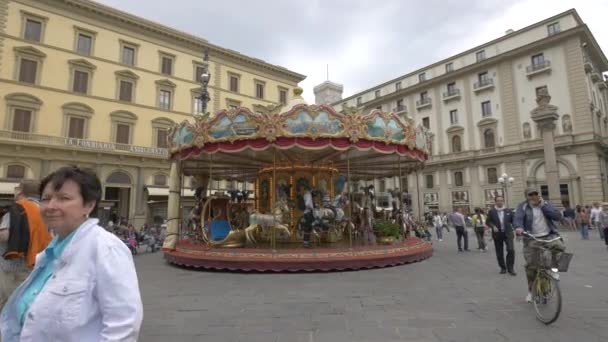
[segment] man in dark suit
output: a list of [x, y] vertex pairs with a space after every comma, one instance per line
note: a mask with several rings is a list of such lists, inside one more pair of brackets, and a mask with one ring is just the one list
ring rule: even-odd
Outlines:
[[[501, 269], [500, 273], [504, 274], [508, 272], [512, 277], [516, 275], [513, 268], [514, 264], [514, 237], [513, 222], [514, 214], [512, 210], [505, 207], [504, 204], [504, 198], [498, 195], [495, 199], [495, 207], [489, 211], [486, 223], [492, 230], [492, 236], [494, 241], [496, 254], [498, 263]], [[507, 253], [505, 265], [504, 251], [503, 249], [506, 244]]]

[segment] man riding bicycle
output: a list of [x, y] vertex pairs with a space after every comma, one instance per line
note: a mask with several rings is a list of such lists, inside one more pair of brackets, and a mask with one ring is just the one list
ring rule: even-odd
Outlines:
[[[559, 222], [562, 218], [562, 213], [550, 203], [544, 200], [536, 189], [526, 189], [526, 195], [527, 199], [518, 205], [515, 215], [513, 223], [517, 235], [521, 235], [525, 231], [540, 240], [550, 240], [559, 235], [557, 228], [553, 222]], [[533, 302], [531, 291], [535, 276], [539, 258], [535, 254], [539, 252], [539, 247], [542, 243], [529, 238], [524, 237], [523, 244], [523, 254], [526, 261], [526, 273], [528, 285], [528, 293], [525, 300], [529, 303]], [[565, 251], [565, 246], [562, 239], [561, 239], [545, 244], [552, 253], [553, 264], [555, 265], [559, 259], [560, 254]]]

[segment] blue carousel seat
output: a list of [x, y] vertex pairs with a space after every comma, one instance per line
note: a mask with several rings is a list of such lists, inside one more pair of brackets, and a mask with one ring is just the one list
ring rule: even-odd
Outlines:
[[211, 239], [214, 241], [218, 241], [222, 240], [227, 236], [231, 229], [230, 226], [229, 222], [226, 220], [213, 220], [211, 223], [210, 229], [211, 235]]

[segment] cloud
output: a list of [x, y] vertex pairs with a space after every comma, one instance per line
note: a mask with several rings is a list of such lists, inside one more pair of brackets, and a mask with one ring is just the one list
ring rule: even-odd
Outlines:
[[409, 2], [398, 0], [310, 0], [306, 1], [284, 0], [249, 1], [245, 0], [200, 1], [194, 0], [167, 1], [147, 0], [145, 6], [137, 0], [97, 0], [102, 3], [192, 34], [206, 39], [213, 43], [271, 63], [280, 65], [306, 75], [307, 79], [301, 83], [308, 101], [314, 101], [312, 88], [326, 79], [326, 65], [329, 65], [330, 80], [344, 84], [344, 95], [348, 96], [499, 37], [508, 29], [516, 30], [576, 6], [582, 18], [589, 26], [600, 44], [608, 41], [608, 29], [603, 17], [608, 11], [608, 3], [589, 0], [568, 1], [564, 0], [544, 1], [524, 0], [520, 1], [478, 0]]

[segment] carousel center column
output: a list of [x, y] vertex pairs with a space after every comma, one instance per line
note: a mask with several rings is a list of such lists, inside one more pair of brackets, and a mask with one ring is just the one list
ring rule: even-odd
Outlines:
[[179, 210], [180, 192], [180, 162], [175, 160], [171, 161], [168, 206], [167, 214], [168, 218], [167, 227], [167, 232], [163, 247], [164, 250], [174, 250], [178, 239]]

